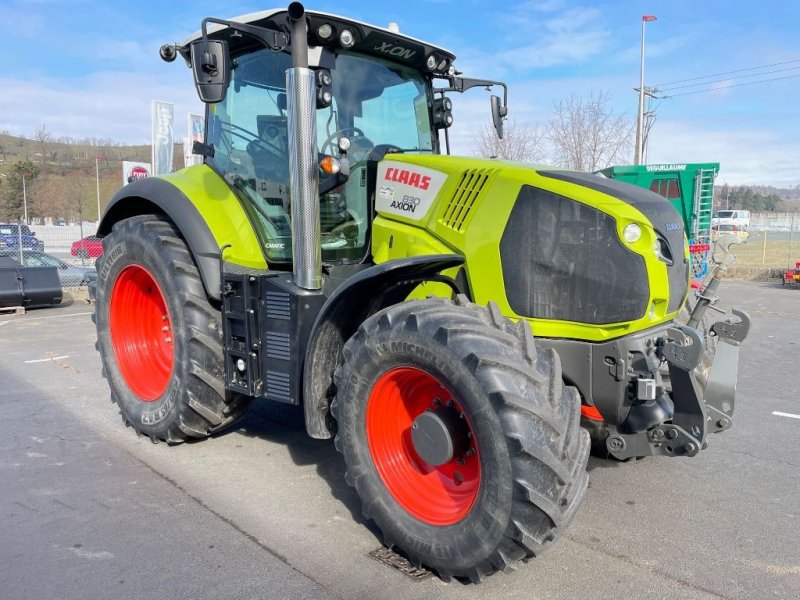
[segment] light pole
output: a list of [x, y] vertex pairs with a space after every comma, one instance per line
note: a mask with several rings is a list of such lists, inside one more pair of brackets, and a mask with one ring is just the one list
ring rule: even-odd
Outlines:
[[26, 226], [28, 223], [27, 205], [26, 190], [26, 183], [25, 178], [26, 174], [22, 172], [23, 194], [24, 219]]
[[637, 117], [637, 123], [634, 164], [639, 166], [642, 162], [643, 148], [643, 131], [644, 109], [644, 99], [645, 95], [644, 78], [645, 46], [645, 26], [647, 22], [658, 19], [652, 15], [644, 15], [642, 19], [641, 50], [640, 78], [639, 95], [639, 101]]
[[96, 182], [97, 204], [97, 218], [99, 223], [101, 217], [100, 208], [100, 195], [99, 172], [99, 161], [101, 157], [96, 157], [95, 162], [96, 160]]

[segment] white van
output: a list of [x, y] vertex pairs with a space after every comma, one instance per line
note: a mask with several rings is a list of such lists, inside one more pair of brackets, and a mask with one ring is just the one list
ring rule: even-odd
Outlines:
[[733, 225], [739, 230], [747, 231], [749, 229], [750, 221], [750, 211], [737, 209], [738, 210], [721, 210], [715, 213], [714, 213], [711, 224], [713, 229], [717, 228], [721, 225]]

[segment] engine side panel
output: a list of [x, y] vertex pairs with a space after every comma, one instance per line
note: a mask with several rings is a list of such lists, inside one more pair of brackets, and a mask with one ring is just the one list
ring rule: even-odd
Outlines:
[[[436, 251], [458, 252], [466, 257], [468, 282], [474, 301], [481, 304], [494, 300], [504, 314], [512, 318], [526, 318], [513, 310], [507, 298], [500, 247], [501, 240], [523, 186], [530, 186], [577, 202], [613, 216], [617, 236], [621, 242], [623, 229], [632, 222], [642, 228], [641, 238], [635, 243], [622, 242], [627, 250], [639, 256], [646, 269], [647, 302], [644, 314], [623, 322], [611, 323], [591, 323], [545, 318], [528, 318], [537, 336], [595, 341], [605, 341], [657, 326], [672, 319], [682, 304], [684, 293], [670, 302], [670, 275], [666, 264], [653, 252], [658, 236], [649, 218], [629, 202], [572, 180], [568, 181], [538, 174], [536, 166], [492, 160], [444, 156], [398, 154], [391, 157], [391, 162], [405, 165], [410, 173], [406, 179], [412, 182], [415, 167], [441, 172], [447, 176], [424, 213], [381, 210], [381, 204], [375, 201], [379, 214], [373, 225], [373, 253], [376, 262]], [[397, 173], [378, 170], [385, 175], [376, 182], [376, 197], [382, 186], [392, 188]], [[683, 244], [672, 253], [677, 260], [688, 261], [688, 247]], [[450, 295], [450, 289], [439, 285], [434, 293], [429, 283], [428, 293]], [[519, 241], [520, 246], [538, 243], [530, 236]], [[406, 198], [406, 206], [415, 205], [414, 201]], [[587, 297], [582, 302], [592, 302], [595, 298]]]

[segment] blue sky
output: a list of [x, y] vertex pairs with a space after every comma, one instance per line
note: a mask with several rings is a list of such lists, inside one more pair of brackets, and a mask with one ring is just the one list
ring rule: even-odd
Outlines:
[[[518, 122], [541, 124], [548, 119], [554, 102], [573, 93], [581, 96], [592, 90], [609, 92], [614, 108], [635, 116], [639, 61], [640, 19], [643, 14], [657, 15], [658, 21], [648, 24], [647, 86], [769, 64], [800, 60], [800, 3], [795, 0], [769, 0], [759, 3], [736, 1], [648, 1], [590, 2], [578, 0], [540, 0], [502, 3], [471, 0], [406, 0], [402, 2], [324, 1], [306, 3], [307, 8], [337, 13], [382, 26], [396, 21], [404, 33], [445, 46], [458, 56], [457, 65], [467, 75], [503, 79], [510, 84], [510, 115]], [[149, 100], [158, 99], [176, 102], [176, 122], [182, 125], [186, 111], [199, 109], [188, 70], [179, 62], [165, 64], [158, 59], [158, 47], [166, 41], [180, 41], [196, 29], [204, 16], [227, 17], [263, 9], [272, 4], [238, 0], [229, 2], [91, 2], [87, 0], [0, 0], [0, 30], [7, 58], [0, 76], [0, 129], [31, 137], [39, 124], [45, 123], [54, 136], [105, 137], [132, 143], [146, 143], [149, 138]], [[752, 80], [800, 75], [800, 61], [764, 70], [793, 69], [746, 79], [733, 78], [748, 72], [718, 77], [720, 91], [669, 98], [660, 104], [649, 148], [651, 162], [721, 161], [720, 182], [800, 185], [800, 77], [741, 87], [730, 86]], [[472, 154], [475, 123], [489, 122], [488, 97], [480, 90], [454, 99], [456, 123], [452, 132], [456, 152]], [[674, 89], [674, 94], [703, 88]]]

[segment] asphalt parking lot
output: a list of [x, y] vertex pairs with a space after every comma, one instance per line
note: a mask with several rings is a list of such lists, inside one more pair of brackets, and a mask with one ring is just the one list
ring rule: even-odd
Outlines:
[[369, 557], [380, 544], [375, 528], [361, 518], [358, 499], [343, 480], [344, 465], [331, 443], [306, 438], [300, 413], [291, 407], [256, 405], [236, 426], [210, 440], [173, 447], [153, 444], [123, 426], [101, 374], [89, 306], [82, 304], [12, 316], [0, 315], [0, 524], [0, 595], [4, 598], [168, 597], [173, 598], [597, 598], [800, 598], [800, 417], [797, 370], [800, 365], [800, 291], [783, 289], [779, 283], [725, 282], [722, 299], [750, 312], [754, 326], [742, 349], [735, 423], [729, 432], [711, 437], [708, 449], [691, 459], [652, 458], [624, 464], [592, 459], [590, 490], [571, 528], [548, 553], [508, 574], [498, 573], [477, 586], [430, 578], [419, 582]]

